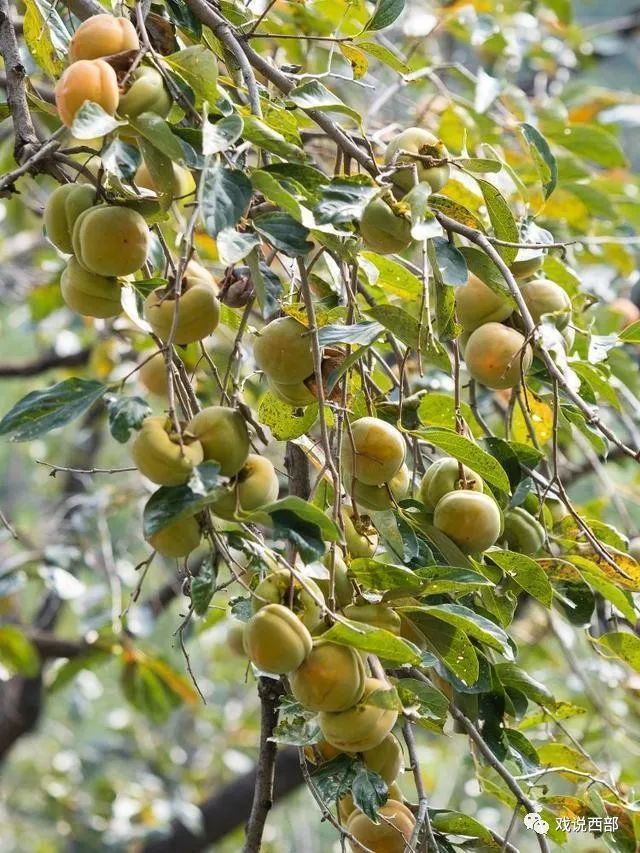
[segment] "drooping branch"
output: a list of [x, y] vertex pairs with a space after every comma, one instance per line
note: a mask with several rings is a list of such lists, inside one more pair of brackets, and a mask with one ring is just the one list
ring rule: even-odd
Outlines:
[[[464, 225], [437, 211], [436, 216], [445, 229], [463, 236], [483, 250], [499, 269], [505, 281], [522, 317], [526, 333], [530, 339], [535, 340], [537, 336], [536, 326], [515, 279], [508, 267], [488, 237], [475, 229]], [[636, 460], [640, 460], [640, 451], [628, 446], [605, 424], [596, 412], [569, 385], [565, 377], [551, 356], [543, 347], [538, 352], [550, 375], [558, 384], [565, 394], [584, 415], [588, 423], [592, 425], [625, 454]]]

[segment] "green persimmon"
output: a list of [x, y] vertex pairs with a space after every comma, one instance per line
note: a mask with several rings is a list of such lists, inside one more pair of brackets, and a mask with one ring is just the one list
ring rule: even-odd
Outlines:
[[420, 158], [429, 157], [435, 160], [445, 160], [448, 156], [448, 152], [444, 144], [436, 136], [426, 129], [411, 126], [394, 138], [387, 146], [384, 156], [385, 165], [395, 165], [396, 169], [391, 176], [392, 182], [404, 192], [408, 192], [417, 183], [428, 182], [435, 193], [439, 192], [449, 179], [450, 167], [448, 163], [430, 166]]
[[341, 462], [347, 478], [354, 477], [365, 485], [379, 486], [390, 481], [398, 472], [404, 461], [406, 453], [406, 446], [403, 436], [395, 427], [380, 419], [372, 417], [363, 417], [351, 424], [350, 431], [344, 435], [341, 453]]
[[455, 490], [464, 488], [480, 492], [484, 491], [483, 482], [479, 475], [466, 466], [462, 466], [464, 481], [460, 478], [460, 463], [452, 457], [445, 457], [431, 464], [422, 479], [420, 487], [420, 498], [429, 509], [433, 509], [444, 495]]
[[351, 491], [351, 497], [356, 506], [371, 511], [384, 511], [392, 508], [395, 503], [406, 497], [412, 477], [407, 466], [403, 464], [398, 472], [390, 481], [379, 486], [367, 485], [358, 480], [347, 479], [344, 486]]
[[314, 647], [300, 667], [289, 678], [293, 696], [306, 708], [313, 711], [337, 712], [347, 710], [357, 703], [363, 695], [366, 677], [363, 660], [360, 654], [351, 647], [320, 641]]
[[69, 254], [73, 253], [72, 236], [74, 224], [81, 213], [93, 206], [96, 200], [96, 191], [91, 185], [72, 183], [57, 187], [50, 195], [45, 206], [43, 217], [46, 234], [49, 240], [62, 252]]
[[175, 558], [185, 557], [199, 546], [201, 539], [200, 525], [195, 517], [191, 517], [173, 522], [150, 536], [147, 541], [155, 550], [164, 556]]
[[405, 217], [394, 212], [388, 203], [378, 198], [368, 203], [362, 215], [359, 228], [363, 240], [367, 248], [380, 254], [392, 254], [402, 252], [412, 243], [410, 220]]
[[121, 300], [121, 286], [116, 278], [98, 275], [87, 270], [80, 265], [75, 258], [71, 256], [62, 274], [60, 282], [62, 296], [67, 306], [81, 315], [97, 318], [108, 318], [117, 316], [122, 311]]
[[461, 490], [448, 493], [437, 504], [434, 514], [434, 525], [456, 543], [460, 549], [466, 553], [479, 553], [484, 551], [497, 541], [501, 533], [502, 521], [500, 511], [494, 500], [487, 495], [474, 491]]
[[466, 285], [455, 289], [455, 297], [457, 318], [466, 332], [471, 332], [488, 322], [500, 322], [509, 318], [513, 312], [513, 304], [505, 294], [497, 294], [471, 272]]
[[503, 536], [510, 550], [526, 555], [533, 556], [537, 555], [544, 545], [545, 539], [545, 530], [541, 523], [520, 506], [504, 512], [504, 531]]
[[303, 623], [287, 608], [279, 604], [269, 604], [257, 612], [245, 625], [243, 643], [245, 652], [254, 665], [260, 670], [276, 674], [283, 674], [295, 671], [300, 667], [312, 649], [313, 643], [311, 635]]
[[[379, 745], [391, 731], [396, 722], [398, 715], [395, 705], [397, 700], [396, 690], [386, 682], [375, 678], [366, 678], [364, 692], [359, 702], [347, 710], [339, 712], [320, 712], [318, 722], [324, 739], [337, 749], [347, 752], [360, 752], [371, 749]], [[373, 693], [388, 694], [390, 708], [368, 703]]]
[[255, 588], [252, 598], [252, 611], [257, 612], [269, 603], [287, 604], [296, 616], [310, 631], [317, 627], [322, 618], [324, 598], [322, 592], [314, 580], [308, 577], [304, 577], [304, 584], [287, 569], [278, 569], [267, 574], [265, 578]]
[[131, 76], [128, 89], [120, 98], [118, 106], [118, 113], [127, 118], [136, 118], [143, 113], [151, 112], [163, 117], [169, 114], [172, 102], [169, 94], [165, 87], [162, 75], [153, 67], [143, 66], [136, 69]]
[[257, 334], [254, 341], [254, 355], [257, 366], [266, 374], [269, 380], [280, 385], [294, 385], [302, 382], [314, 372], [314, 365], [309, 332], [305, 326], [292, 317], [283, 317], [272, 321]]
[[185, 433], [182, 437], [182, 446], [170, 419], [164, 416], [150, 416], [144, 419], [142, 426], [132, 446], [132, 455], [135, 465], [142, 474], [156, 484], [166, 486], [176, 486], [187, 482], [193, 472], [193, 468], [203, 461], [204, 455], [201, 443]]
[[221, 476], [230, 477], [238, 473], [246, 461], [250, 451], [250, 439], [244, 418], [237, 410], [220, 406], [209, 406], [196, 414], [189, 423], [188, 429], [202, 444], [205, 460], [213, 460], [219, 464]]
[[102, 204], [87, 209], [78, 216], [73, 227], [72, 242], [73, 250], [77, 260], [84, 268], [99, 275], [108, 276], [126, 276], [139, 270], [145, 262], [150, 244], [150, 232], [145, 220], [137, 211], [119, 206]]
[[230, 490], [224, 495], [213, 503], [212, 508], [215, 514], [224, 519], [233, 520], [236, 516], [236, 511], [249, 513], [275, 501], [279, 492], [279, 482], [273, 465], [269, 459], [253, 454], [249, 454], [243, 466], [237, 474]]

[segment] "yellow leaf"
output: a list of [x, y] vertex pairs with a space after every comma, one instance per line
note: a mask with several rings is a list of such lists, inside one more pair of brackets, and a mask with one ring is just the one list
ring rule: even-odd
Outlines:
[[361, 79], [366, 73], [368, 69], [368, 59], [364, 52], [350, 44], [345, 43], [341, 43], [340, 48], [341, 52], [351, 65], [353, 72], [353, 76], [355, 80]]
[[[527, 399], [529, 411], [528, 418], [538, 443], [542, 445], [549, 441], [553, 433], [553, 410], [546, 402], [536, 399], [528, 392]], [[525, 417], [520, 407], [515, 406], [512, 422], [513, 439], [518, 442], [533, 445]]]

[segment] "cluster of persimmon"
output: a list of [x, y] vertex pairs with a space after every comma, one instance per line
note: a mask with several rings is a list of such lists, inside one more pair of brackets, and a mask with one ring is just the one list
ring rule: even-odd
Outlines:
[[[457, 316], [463, 328], [460, 344], [468, 371], [472, 378], [491, 389], [510, 389], [518, 385], [531, 366], [534, 352], [523, 333], [524, 328], [521, 316], [514, 309], [513, 301], [507, 293], [492, 289], [471, 273], [467, 284], [456, 290], [456, 306]], [[568, 350], [572, 347], [575, 333], [570, 324], [572, 309], [570, 297], [564, 289], [554, 282], [543, 278], [534, 278], [542, 259], [538, 254], [521, 260], [517, 258], [511, 269], [518, 282], [520, 293], [534, 324], [538, 326], [544, 318], [548, 318], [560, 333]]]
[[[307, 710], [316, 713], [323, 740], [306, 750], [307, 758], [314, 763], [325, 762], [342, 753], [358, 756], [367, 768], [380, 775], [387, 785], [388, 799], [379, 811], [383, 819], [373, 823], [355, 804], [350, 793], [339, 802], [339, 814], [348, 831], [358, 843], [372, 850], [403, 851], [415, 824], [413, 813], [404, 803], [397, 779], [403, 768], [402, 749], [392, 730], [398, 718], [399, 700], [395, 688], [386, 680], [369, 673], [366, 655], [351, 647], [323, 640], [322, 635], [327, 626], [323, 619], [324, 604], [323, 583], [317, 583], [309, 577], [298, 579], [288, 570], [275, 567], [254, 589], [252, 599], [254, 615], [244, 626], [242, 640], [245, 653], [260, 671], [274, 675], [287, 675], [292, 696]], [[385, 608], [399, 622], [399, 618], [390, 608], [374, 605], [345, 605], [344, 613], [355, 619], [355, 610], [368, 611], [359, 615], [369, 622], [377, 616], [383, 621]], [[338, 587], [343, 601], [353, 599], [354, 591], [345, 569]]]
[[[151, 233], [146, 221], [130, 201], [107, 203], [104, 193], [89, 183], [76, 182], [60, 186], [52, 193], [45, 206], [44, 221], [47, 237], [63, 253], [71, 256], [61, 277], [62, 297], [71, 309], [85, 316], [104, 319], [117, 316], [121, 311], [122, 286], [144, 267], [150, 249]], [[131, 121], [146, 113], [164, 117], [170, 112], [171, 100], [158, 69], [141, 64], [119, 78], [108, 59], [140, 51], [136, 30], [128, 19], [100, 13], [79, 25], [70, 43], [69, 55], [71, 62], [56, 85], [55, 95], [58, 112], [63, 123], [71, 129], [80, 110], [87, 102], [97, 104], [107, 113]], [[204, 339], [218, 326], [219, 316], [216, 281], [204, 267], [192, 259], [185, 268], [179, 288], [175, 280], [166, 288], [156, 288], [145, 300], [144, 315], [154, 333], [163, 341], [185, 344]], [[194, 191], [195, 184], [189, 171], [174, 165], [174, 197], [180, 197]], [[133, 178], [136, 188], [156, 192], [156, 186], [150, 168], [142, 161]], [[136, 140], [131, 128], [126, 124], [124, 132], [128, 141]]]
[[402, 204], [402, 199], [418, 183], [428, 183], [431, 192], [438, 193], [449, 180], [450, 172], [447, 149], [440, 139], [424, 128], [410, 127], [399, 134], [387, 145], [384, 155], [384, 165], [390, 170], [391, 190], [371, 201], [364, 210], [360, 224], [360, 233], [366, 246], [379, 254], [389, 254], [402, 252], [412, 244], [411, 226], [406, 204]]

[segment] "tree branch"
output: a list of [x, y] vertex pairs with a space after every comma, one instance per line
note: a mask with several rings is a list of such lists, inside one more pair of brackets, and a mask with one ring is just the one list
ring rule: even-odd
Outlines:
[[39, 143], [27, 104], [25, 85], [26, 70], [21, 60], [18, 44], [10, 13], [9, 0], [0, 0], [0, 52], [5, 62], [7, 100], [10, 107], [14, 131], [14, 151], [16, 162], [21, 163], [35, 152], [34, 147], [39, 147]]
[[[228, 39], [229, 32], [240, 46], [250, 65], [266, 77], [286, 96], [295, 86], [284, 73], [270, 64], [263, 56], [258, 53], [240, 36], [235, 35], [227, 20], [212, 8], [203, 0], [187, 0], [188, 6], [197, 18], [211, 29], [231, 50], [231, 43]], [[347, 154], [374, 176], [379, 172], [373, 159], [358, 146], [346, 133], [343, 129], [324, 114], [316, 110], [305, 110], [308, 116]]]
[[5, 378], [35, 376], [55, 368], [82, 366], [88, 362], [91, 352], [91, 348], [86, 348], [69, 355], [59, 355], [54, 352], [47, 353], [32, 362], [0, 364], [0, 377]]
[[263, 832], [267, 817], [273, 803], [273, 797], [275, 762], [278, 746], [271, 738], [278, 720], [278, 701], [283, 691], [281, 682], [261, 677], [258, 686], [258, 691], [261, 701], [261, 721], [258, 763], [256, 769], [255, 788], [251, 810], [246, 832], [246, 838], [242, 853], [256, 853], [260, 851]]
[[[150, 838], [142, 848], [141, 853], [198, 853], [210, 847], [249, 819], [253, 794], [257, 784], [257, 766], [199, 804], [198, 809], [202, 815], [202, 834], [193, 833], [178, 821], [174, 822], [170, 833], [162, 838]], [[303, 780], [298, 761], [297, 748], [287, 747], [278, 752], [275, 762], [274, 783], [272, 797], [274, 804], [285, 798], [289, 793], [302, 784]]]

